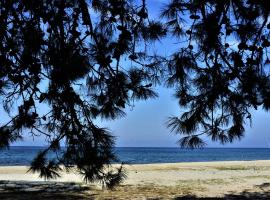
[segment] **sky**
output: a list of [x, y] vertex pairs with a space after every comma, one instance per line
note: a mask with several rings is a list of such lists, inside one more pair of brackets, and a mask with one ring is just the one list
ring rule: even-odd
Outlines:
[[[178, 106], [177, 99], [173, 98], [174, 90], [160, 86], [155, 88], [159, 95], [159, 98], [136, 102], [134, 108], [126, 108], [126, 116], [123, 118], [109, 121], [103, 120], [98, 122], [98, 126], [109, 128], [116, 138], [116, 146], [123, 147], [178, 147], [177, 142], [180, 138], [180, 136], [170, 132], [165, 123], [169, 116], [179, 116], [181, 112], [181, 108]], [[270, 114], [258, 109], [257, 111], [253, 111], [253, 118], [252, 127], [247, 122], [245, 137], [240, 141], [236, 141], [231, 144], [221, 145], [218, 143], [214, 143], [205, 138], [208, 147], [238, 147], [245, 148], [249, 147], [254, 148], [270, 148]], [[14, 146], [18, 145], [31, 146], [38, 146], [45, 145], [44, 138], [35, 138], [35, 140], [25, 134], [24, 140], [13, 144]], [[150, 14], [150, 18], [157, 18], [161, 5], [167, 1], [157, 0], [147, 0]], [[168, 54], [176, 47], [174, 41], [167, 39], [155, 45], [156, 50], [164, 52], [162, 54]], [[0, 123], [1, 124], [2, 119], [7, 119], [7, 116], [1, 114], [4, 112], [0, 109], [1, 116]]]
[[[174, 90], [162, 87], [159, 87], [155, 89], [159, 93], [159, 98], [145, 101], [137, 102], [134, 109], [126, 111], [127, 115], [124, 118], [108, 122], [102, 122], [105, 126], [109, 127], [117, 138], [117, 146], [154, 147], [178, 147], [177, 142], [181, 136], [170, 132], [165, 123], [169, 116], [179, 116], [181, 112], [181, 108], [178, 106], [177, 99], [173, 98]], [[235, 147], [239, 147], [244, 148], [248, 147], [257, 148], [259, 147], [264, 148], [270, 148], [270, 114], [260, 110], [257, 111], [252, 111], [253, 115], [253, 119], [252, 124], [247, 123], [245, 126], [246, 128], [245, 137], [240, 141], [235, 141], [230, 144], [223, 145], [209, 141], [209, 138], [204, 138], [207, 143], [207, 147], [226, 147], [230, 148]], [[164, 0], [146, 0], [149, 13], [149, 17], [157, 19], [162, 6], [169, 1]], [[174, 49], [180, 47], [173, 40], [167, 39], [154, 45], [158, 52], [162, 51], [163, 55], [169, 55]]]

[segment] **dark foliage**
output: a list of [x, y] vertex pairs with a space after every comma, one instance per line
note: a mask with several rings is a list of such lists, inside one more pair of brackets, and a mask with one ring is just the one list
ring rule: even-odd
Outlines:
[[186, 108], [185, 112], [178, 117], [173, 117], [169, 119], [168, 126], [173, 131], [184, 136], [179, 142], [184, 147], [202, 147], [206, 143], [199, 137], [205, 135], [209, 137], [214, 141], [222, 143], [231, 142], [244, 136], [244, 125], [247, 120], [251, 120], [251, 113], [252, 109], [262, 108], [266, 110], [270, 110], [270, 101], [269, 54], [270, 41], [269, 43], [270, 28], [269, 19], [270, 5], [268, 1], [264, 0], [260, 1], [252, 0], [226, 0], [220, 1], [204, 0], [200, 1], [194, 0], [190, 1], [184, 0], [174, 0], [165, 7], [164, 7], [161, 15], [167, 19], [167, 29], [180, 40], [182, 40], [180, 49], [172, 55], [168, 63], [168, 72], [167, 85], [176, 88], [176, 96], [179, 100], [179, 104], [182, 108]]
[[[180, 106], [187, 110], [178, 117], [169, 118], [168, 125], [172, 130], [185, 136], [178, 142], [184, 147], [202, 147], [205, 143], [199, 136], [204, 135], [222, 143], [230, 142], [243, 137], [245, 120], [251, 120], [251, 109], [263, 108], [270, 110], [270, 88], [268, 51], [270, 46], [269, 35], [270, 26], [268, 18], [270, 9], [268, 1], [245, 0], [223, 1], [201, 0], [174, 0], [163, 8], [161, 16], [168, 20], [166, 24], [149, 19], [145, 0], [135, 2], [126, 0], [91, 0], [1, 0], [0, 5], [0, 93], [5, 111], [10, 114], [11, 120], [0, 127], [0, 148], [7, 148], [11, 142], [21, 139], [21, 133], [28, 129], [33, 136], [45, 135], [48, 142], [48, 148], [39, 154], [32, 163], [31, 170], [39, 172], [42, 177], [54, 178], [59, 176], [60, 164], [66, 169], [76, 166], [87, 182], [100, 181], [111, 188], [125, 177], [122, 167], [113, 171], [110, 164], [118, 160], [113, 151], [114, 139], [107, 129], [97, 127], [94, 122], [97, 117], [112, 119], [124, 116], [124, 108], [133, 104], [134, 100], [145, 99], [158, 96], [152, 89], [152, 85], [158, 83], [166, 77], [166, 84], [170, 87], [175, 87]], [[147, 53], [140, 44], [159, 40], [169, 32], [181, 41], [181, 46], [169, 59]], [[50, 160], [47, 152], [55, 152], [57, 160]], [[41, 105], [46, 105], [46, 112], [40, 110]], [[59, 148], [64, 142], [66, 149]]]
[[[113, 151], [114, 139], [107, 130], [96, 126], [93, 121], [98, 117], [113, 119], [125, 115], [123, 109], [137, 99], [146, 99], [157, 95], [151, 88], [151, 84], [160, 74], [161, 70], [154, 67], [160, 62], [156, 56], [147, 56], [137, 48], [139, 43], [155, 40], [166, 35], [161, 23], [148, 20], [146, 5], [144, 0], [135, 5], [132, 1], [122, 0], [117, 1], [111, 0], [19, 0], [0, 0], [0, 92], [4, 109], [10, 116], [12, 120], [0, 126], [0, 148], [6, 148], [11, 143], [21, 138], [22, 133], [28, 130], [33, 137], [44, 135], [48, 144], [48, 148], [38, 154], [32, 163], [30, 170], [34, 172], [39, 172], [41, 177], [48, 179], [58, 177], [60, 170], [76, 166], [86, 182], [100, 181], [110, 188], [122, 181], [125, 175], [122, 167], [115, 169], [111, 168], [112, 163], [118, 161]], [[57, 159], [51, 160], [48, 156], [48, 152], [55, 153]], [[40, 110], [43, 104], [47, 108], [46, 112]], [[64, 144], [65, 148], [61, 149], [59, 144]], [[127, 62], [121, 62], [124, 58]]]

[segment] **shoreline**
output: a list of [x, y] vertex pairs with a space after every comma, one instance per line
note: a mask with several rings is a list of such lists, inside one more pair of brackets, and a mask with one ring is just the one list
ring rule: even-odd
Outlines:
[[[187, 164], [185, 163], [195, 164], [200, 163], [198, 164], [209, 163], [223, 163], [238, 162], [236, 163], [245, 162], [265, 162], [269, 161], [270, 163], [270, 159], [260, 159], [258, 160], [221, 160], [215, 161], [217, 160], [211, 161], [191, 161], [173, 162], [169, 162], [151, 163], [124, 163], [124, 165], [157, 165], [180, 164]], [[0, 168], [3, 167], [30, 167], [30, 165], [1, 165], [0, 163]], [[119, 165], [122, 163], [114, 163], [111, 165]]]
[[[180, 197], [186, 195], [194, 195], [200, 197], [223, 197], [230, 194], [255, 193], [259, 193], [268, 194], [270, 200], [270, 194], [265, 191], [270, 191], [270, 160], [257, 160], [255, 161], [224, 161], [202, 162], [161, 163], [151, 164], [140, 164], [124, 165], [127, 172], [127, 179], [113, 191], [104, 191], [96, 184], [88, 184], [92, 189], [85, 193], [95, 193], [97, 198], [93, 199], [117, 199], [121, 198], [126, 199], [133, 199], [139, 196], [143, 197], [137, 199], [162, 197], [164, 199], [172, 199], [177, 196]], [[48, 184], [61, 184], [68, 185], [68, 183], [77, 184], [85, 186], [80, 175], [71, 173], [61, 172], [61, 178], [50, 181], [45, 181], [37, 176], [38, 174], [26, 173], [28, 166], [0, 166], [0, 180], [5, 181], [9, 181], [9, 184], [19, 183], [28, 184], [36, 183], [41, 185]], [[1, 192], [1, 183], [0, 190]]]

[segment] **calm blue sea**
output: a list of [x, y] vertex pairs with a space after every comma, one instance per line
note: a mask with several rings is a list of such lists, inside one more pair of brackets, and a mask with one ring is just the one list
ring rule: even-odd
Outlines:
[[[115, 150], [119, 158], [124, 162], [132, 164], [160, 163], [190, 162], [209, 161], [223, 161], [246, 160], [270, 160], [270, 149], [266, 148], [210, 148], [191, 150], [184, 149], [178, 148], [163, 148], [121, 147], [117, 147]], [[31, 161], [34, 157], [36, 153], [43, 149], [40, 147], [23, 147], [12, 147], [8, 150], [4, 150], [0, 151], [0, 165], [4, 166], [13, 165], [29, 165]]]

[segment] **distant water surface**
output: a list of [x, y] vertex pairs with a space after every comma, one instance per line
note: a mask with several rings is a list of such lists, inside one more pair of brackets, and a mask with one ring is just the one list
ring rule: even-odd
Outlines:
[[[270, 149], [266, 148], [210, 148], [190, 150], [178, 148], [159, 148], [137, 147], [118, 147], [114, 150], [122, 162], [133, 164], [139, 164], [162, 163], [191, 162], [214, 161], [234, 161], [257, 160], [270, 160]], [[38, 152], [44, 148], [42, 147], [18, 146], [14, 146], [7, 150], [0, 150], [0, 166], [19, 165], [29, 165], [31, 161]]]

